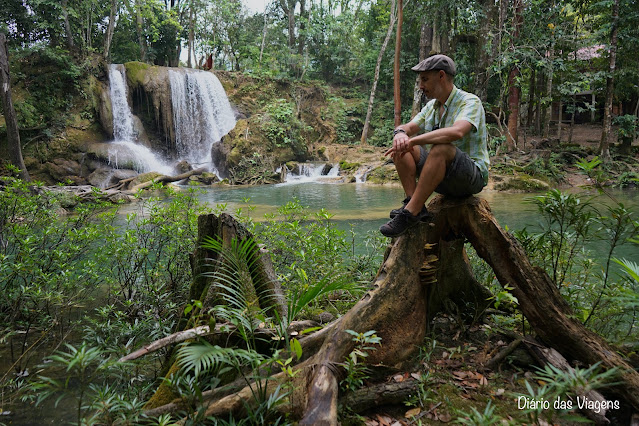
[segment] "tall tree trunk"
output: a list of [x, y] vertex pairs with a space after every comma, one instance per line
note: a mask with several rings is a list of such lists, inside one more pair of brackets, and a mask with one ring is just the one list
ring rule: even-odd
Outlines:
[[531, 71], [531, 75], [529, 85], [529, 96], [528, 103], [527, 122], [527, 126], [529, 130], [534, 122], [533, 117], [534, 119], [534, 113], [535, 109], [534, 109], [536, 97], [536, 68], [532, 66]]
[[546, 91], [545, 95], [548, 100], [548, 105], [546, 105], [545, 110], [543, 127], [543, 131], [542, 138], [549, 138], [550, 132], [550, 123], [552, 116], [552, 92], [554, 72], [554, 65], [553, 65], [555, 54], [555, 39], [553, 34], [549, 50], [548, 65], [546, 85]]
[[394, 126], [396, 127], [401, 124], [401, 87], [400, 66], [401, 44], [401, 36], [403, 20], [403, 0], [398, 0], [397, 12], [398, 20], [397, 18], [396, 39], [395, 49], [394, 68]]
[[[541, 129], [542, 103], [537, 99], [535, 110], [535, 134], [541, 135]], [[542, 89], [544, 84], [544, 80], [545, 76], [543, 72], [539, 72], [537, 79], [537, 88], [536, 92], [540, 95], [536, 96], [539, 98], [542, 93]]]
[[143, 21], [140, 0], [135, 0], [136, 26], [139, 48], [140, 56], [140, 60], [144, 62], [146, 59], [146, 45], [143, 32]]
[[563, 110], [562, 112], [563, 104], [561, 98], [558, 102], [558, 112], [557, 131], [556, 136], [559, 141], [561, 144], [562, 130]]
[[192, 69], [192, 55], [194, 44], [194, 9], [192, 1], [189, 7], [189, 25], [188, 44], [188, 48], [187, 67]]
[[261, 66], [265, 44], [268, 28], [267, 14], [265, 10], [264, 15], [263, 30], [261, 43], [259, 59], [259, 65]]
[[300, 8], [299, 32], [298, 37], [298, 49], [297, 51], [300, 56], [303, 55], [305, 46], [306, 37], [304, 33], [306, 26], [306, 21], [308, 17], [308, 10], [306, 10], [306, 0], [299, 0]]
[[[429, 19], [424, 15], [422, 15], [422, 22], [420, 34], [419, 61], [423, 60], [430, 55], [432, 50], [433, 28]], [[419, 73], [416, 78], [413, 95], [413, 104], [412, 106], [411, 117], [413, 117], [420, 111], [422, 98], [423, 94], [419, 87], [420, 80]]]
[[576, 94], [572, 94], [572, 111], [569, 130], [568, 140], [568, 144], [572, 144], [573, 132], [575, 123], [576, 107]]
[[67, 46], [69, 50], [73, 50], [74, 46], [73, 36], [69, 20], [67, 4], [68, 4], [68, 0], [62, 0], [61, 5], [62, 9], [62, 13], [64, 21], [65, 32], [67, 41]]
[[603, 129], [599, 149], [600, 156], [604, 162], [609, 162], [611, 159], [609, 149], [610, 141], [612, 134], [612, 129], [611, 125], [612, 119], [612, 109], [614, 90], [614, 74], [616, 67], [617, 35], [618, 31], [619, 7], [619, 0], [614, 0], [612, 7], [612, 28], [610, 42], [610, 50], [608, 74], [606, 84], [606, 99], [604, 109]]
[[[519, 108], [521, 90], [517, 81], [520, 74], [519, 66], [513, 65], [509, 73], [508, 82], [509, 93], [508, 98], [509, 113], [508, 120], [508, 130], [506, 140], [506, 147], [509, 152], [515, 150], [517, 146], [518, 138]], [[511, 40], [511, 48], [514, 52], [516, 42], [519, 37], [519, 31], [523, 22], [522, 11], [522, 0], [513, 0], [513, 32]]]
[[5, 34], [0, 31], [0, 83], [2, 98], [2, 103], [6, 125], [7, 133], [9, 157], [13, 165], [20, 169], [20, 177], [26, 181], [31, 181], [30, 177], [23, 160], [21, 149], [20, 138], [16, 114], [12, 102], [7, 43]]
[[295, 16], [296, 0], [280, 0], [279, 2], [280, 6], [284, 12], [287, 16], [288, 24], [288, 46], [291, 51], [293, 51], [295, 44]]
[[389, 27], [378, 56], [375, 70], [375, 74], [368, 103], [367, 113], [361, 137], [360, 142], [364, 146], [367, 142], [367, 140], [374, 100], [380, 72], [382, 59], [390, 39], [396, 21], [395, 4], [395, 0], [392, 0], [391, 7], [391, 13]]
[[490, 31], [493, 26], [497, 12], [494, 0], [485, 0], [481, 2], [481, 7], [483, 11], [483, 17], [478, 32], [478, 37], [476, 49], [478, 53], [475, 69], [475, 94], [485, 103], [487, 99], [488, 83], [492, 75], [490, 64], [492, 59], [488, 47], [489, 43], [492, 39]]
[[111, 6], [109, 18], [109, 22], [105, 36], [104, 51], [104, 58], [108, 59], [110, 55], [110, 51], [114, 30], [118, 4], [119, 4], [119, 0], [111, 0]]

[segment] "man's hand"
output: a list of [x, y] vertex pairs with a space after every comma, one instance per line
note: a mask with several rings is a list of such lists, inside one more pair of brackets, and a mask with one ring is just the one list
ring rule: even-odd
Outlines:
[[395, 135], [393, 139], [393, 146], [387, 150], [384, 154], [386, 156], [393, 155], [397, 153], [401, 157], [412, 149], [412, 145], [411, 145], [409, 136], [405, 132], [400, 132]]

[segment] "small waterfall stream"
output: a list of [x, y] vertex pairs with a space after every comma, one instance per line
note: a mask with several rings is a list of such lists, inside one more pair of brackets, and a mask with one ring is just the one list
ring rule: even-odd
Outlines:
[[324, 181], [328, 181], [339, 176], [339, 165], [337, 164], [331, 166], [329, 171], [326, 163], [300, 163], [295, 172], [287, 172], [284, 184], [285, 183], [289, 184], [292, 183], [320, 182]]

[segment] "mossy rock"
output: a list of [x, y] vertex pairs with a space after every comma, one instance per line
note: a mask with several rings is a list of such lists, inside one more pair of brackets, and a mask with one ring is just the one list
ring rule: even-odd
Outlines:
[[340, 171], [349, 172], [354, 172], [360, 165], [360, 163], [354, 162], [356, 163], [351, 163], [344, 160], [343, 160], [339, 162], [339, 165]]
[[127, 78], [129, 82], [133, 87], [137, 87], [141, 85], [144, 85], [147, 73], [151, 65], [142, 62], [136, 61], [132, 61], [125, 64]]
[[379, 167], [375, 168], [367, 175], [366, 179], [366, 183], [383, 184], [391, 182], [399, 182], [399, 177], [395, 169], [394, 165], [389, 164]]
[[526, 174], [519, 174], [495, 185], [495, 189], [500, 190], [510, 190], [527, 192], [547, 191], [552, 187], [546, 182]]
[[137, 176], [129, 185], [130, 188], [134, 187], [137, 185], [150, 181], [164, 175], [157, 172], [147, 172], [149, 173], [144, 173]]

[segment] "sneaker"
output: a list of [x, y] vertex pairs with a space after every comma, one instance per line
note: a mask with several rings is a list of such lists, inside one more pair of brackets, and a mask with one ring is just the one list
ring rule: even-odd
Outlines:
[[408, 195], [402, 202], [402, 207], [395, 209], [391, 210], [389, 215], [391, 219], [395, 217], [400, 211], [404, 209], [411, 199], [410, 195], [409, 197]]
[[402, 208], [395, 217], [385, 224], [380, 227], [380, 232], [387, 237], [396, 237], [401, 235], [412, 227], [420, 223], [422, 216], [421, 211], [419, 215], [414, 216], [406, 209]]

